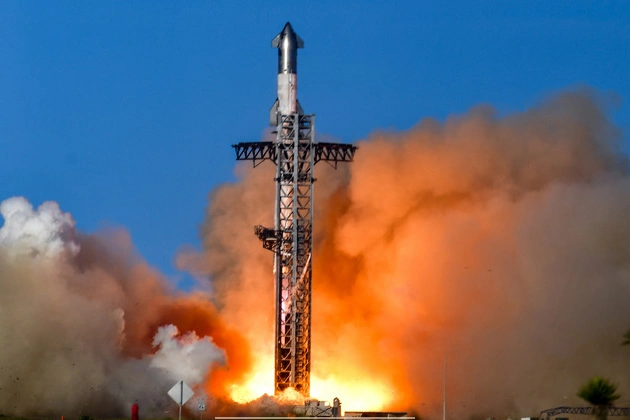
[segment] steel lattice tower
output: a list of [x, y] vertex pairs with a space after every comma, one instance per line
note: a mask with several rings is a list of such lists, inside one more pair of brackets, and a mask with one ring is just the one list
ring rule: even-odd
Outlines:
[[291, 386], [305, 396], [310, 396], [311, 338], [312, 235], [313, 213], [313, 166], [320, 161], [330, 162], [336, 168], [338, 162], [351, 162], [357, 147], [352, 145], [332, 143], [317, 143], [314, 139], [314, 115], [305, 115], [297, 101], [297, 48], [303, 48], [303, 42], [287, 22], [282, 32], [272, 41], [272, 46], [279, 49], [278, 86], [278, 97], [271, 110], [271, 125], [276, 127], [277, 136], [274, 142], [248, 142], [234, 145], [237, 160], [251, 160], [255, 167], [267, 159], [276, 163], [276, 178], [275, 221], [273, 229], [256, 226], [255, 233], [262, 241], [265, 248], [274, 252], [275, 294], [276, 315], [275, 324], [275, 393], [280, 392]]

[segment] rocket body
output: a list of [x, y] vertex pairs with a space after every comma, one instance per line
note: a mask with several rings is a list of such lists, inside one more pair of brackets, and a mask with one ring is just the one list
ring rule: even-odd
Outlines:
[[270, 124], [276, 126], [278, 121], [278, 115], [287, 115], [302, 112], [297, 99], [297, 48], [304, 48], [304, 42], [293, 30], [288, 21], [283, 29], [272, 41], [272, 47], [278, 48], [277, 98], [270, 112]]
[[285, 73], [283, 74], [278, 74], [277, 81], [277, 89], [278, 111], [281, 115], [293, 114], [297, 112], [297, 74]]

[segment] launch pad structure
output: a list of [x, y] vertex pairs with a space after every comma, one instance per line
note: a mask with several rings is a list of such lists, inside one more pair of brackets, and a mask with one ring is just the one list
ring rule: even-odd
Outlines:
[[254, 168], [267, 159], [276, 164], [276, 188], [274, 228], [255, 226], [255, 233], [262, 242], [263, 247], [274, 252], [275, 298], [275, 393], [281, 392], [287, 388], [292, 387], [306, 397], [310, 397], [311, 348], [312, 246], [314, 165], [321, 161], [330, 162], [336, 169], [338, 162], [352, 162], [357, 147], [351, 144], [331, 143], [319, 143], [315, 141], [314, 116], [305, 114], [297, 100], [297, 50], [305, 45], [288, 22], [281, 32], [272, 41], [272, 47], [278, 48], [278, 64], [277, 99], [270, 111], [270, 125], [276, 127], [276, 141], [242, 142], [232, 146], [235, 150], [237, 161], [247, 160], [253, 162]]

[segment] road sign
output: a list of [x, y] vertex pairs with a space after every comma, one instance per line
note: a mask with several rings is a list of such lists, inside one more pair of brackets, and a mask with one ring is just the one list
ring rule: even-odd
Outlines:
[[182, 381], [178, 381], [168, 392], [168, 395], [178, 404], [181, 406], [185, 404], [194, 394], [192, 390], [187, 384]]
[[206, 409], [205, 401], [200, 401], [198, 404], [198, 411], [205, 411]]
[[182, 406], [195, 394], [190, 387], [182, 381], [178, 381], [168, 392], [168, 394], [179, 406], [179, 420], [181, 420], [182, 416]]

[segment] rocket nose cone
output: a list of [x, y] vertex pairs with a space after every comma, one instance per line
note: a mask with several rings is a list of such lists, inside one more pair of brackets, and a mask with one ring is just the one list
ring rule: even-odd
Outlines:
[[284, 27], [282, 31], [282, 34], [285, 36], [293, 36], [295, 33], [290, 23], [291, 22], [287, 22]]
[[280, 48], [281, 44], [283, 40], [287, 40], [291, 43], [298, 48], [303, 48], [304, 44], [303, 40], [295, 33], [290, 23], [288, 21], [284, 27], [282, 31], [272, 40], [272, 47], [276, 48]]

